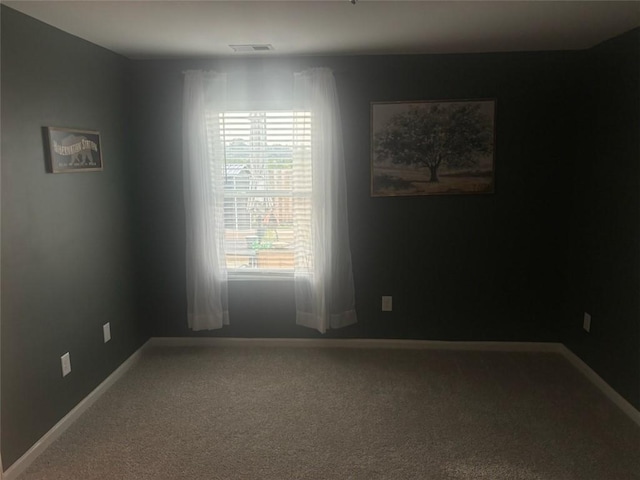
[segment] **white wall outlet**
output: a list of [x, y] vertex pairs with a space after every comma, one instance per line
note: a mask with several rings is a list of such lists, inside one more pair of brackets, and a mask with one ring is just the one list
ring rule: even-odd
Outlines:
[[69, 352], [68, 352], [61, 356], [62, 377], [63, 376], [64, 377], [70, 373], [71, 371], [71, 367], [70, 356]]
[[589, 313], [585, 312], [584, 314], [583, 325], [583, 329], [588, 332], [590, 332], [591, 322], [591, 316]]
[[104, 343], [106, 343], [111, 340], [110, 324], [108, 321], [107, 323], [103, 325], [103, 331]]
[[392, 311], [392, 296], [382, 296], [382, 303], [381, 305], [382, 311]]

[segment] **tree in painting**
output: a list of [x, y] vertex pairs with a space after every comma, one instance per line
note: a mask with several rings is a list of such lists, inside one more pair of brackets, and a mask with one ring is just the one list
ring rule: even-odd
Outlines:
[[380, 161], [390, 161], [395, 164], [413, 165], [428, 167], [430, 174], [429, 183], [439, 183], [438, 169], [445, 164], [448, 168], [457, 169], [476, 165], [480, 155], [490, 152], [492, 147], [492, 129], [490, 119], [480, 109], [479, 104], [467, 103], [435, 103], [411, 107], [408, 111], [394, 115], [375, 136], [375, 149], [377, 157]]

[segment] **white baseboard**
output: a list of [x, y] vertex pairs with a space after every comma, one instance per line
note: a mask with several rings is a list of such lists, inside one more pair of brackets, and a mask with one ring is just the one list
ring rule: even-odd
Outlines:
[[630, 403], [616, 391], [586, 363], [567, 347], [560, 344], [560, 353], [578, 370], [606, 396], [640, 427], [640, 412]]
[[556, 343], [530, 342], [489, 342], [455, 341], [410, 340], [398, 339], [332, 339], [312, 338], [308, 339], [300, 338], [246, 338], [224, 337], [152, 337], [149, 342], [150, 346], [190, 347], [196, 346], [223, 347], [227, 346], [264, 347], [297, 347], [316, 348], [320, 347], [335, 348], [382, 348], [405, 349], [428, 349], [490, 351], [556, 352], [561, 352], [561, 344]]
[[148, 347], [148, 341], [135, 352], [90, 393], [82, 400], [25, 453], [4, 472], [1, 478], [4, 480], [14, 480], [54, 441], [65, 431], [92, 405], [119, 379], [139, 360], [144, 349]]

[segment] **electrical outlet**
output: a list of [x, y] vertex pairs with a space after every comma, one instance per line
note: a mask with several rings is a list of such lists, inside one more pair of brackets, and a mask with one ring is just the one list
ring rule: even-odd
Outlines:
[[382, 302], [381, 307], [382, 311], [392, 311], [392, 296], [382, 296]]
[[588, 332], [590, 332], [591, 322], [591, 316], [589, 313], [585, 312], [584, 314], [583, 325], [583, 329]]
[[108, 321], [107, 323], [103, 325], [103, 331], [104, 343], [106, 343], [111, 340], [110, 324]]
[[62, 377], [63, 376], [64, 377], [70, 373], [71, 371], [71, 367], [70, 356], [69, 352], [68, 352], [61, 356]]

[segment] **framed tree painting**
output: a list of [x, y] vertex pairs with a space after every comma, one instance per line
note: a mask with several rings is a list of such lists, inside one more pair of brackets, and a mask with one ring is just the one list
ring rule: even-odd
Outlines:
[[371, 127], [372, 141], [371, 164], [371, 195], [375, 197], [396, 196], [461, 194], [485, 194], [494, 192], [495, 111], [496, 103], [494, 99], [478, 100], [459, 100], [407, 102], [376, 102], [371, 104]]
[[43, 127], [43, 132], [48, 173], [86, 172], [103, 170], [102, 155], [102, 149], [100, 141], [100, 135], [99, 131], [71, 129], [54, 127]]

